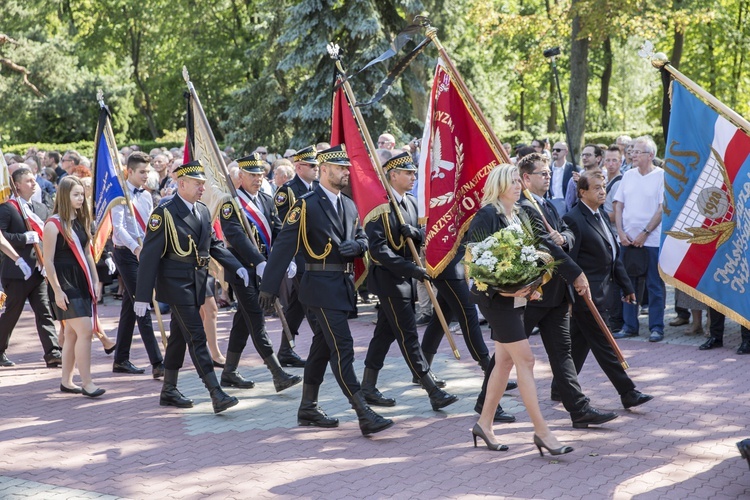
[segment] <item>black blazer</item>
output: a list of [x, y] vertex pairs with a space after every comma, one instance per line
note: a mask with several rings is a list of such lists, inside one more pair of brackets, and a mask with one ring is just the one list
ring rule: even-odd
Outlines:
[[[338, 266], [353, 263], [354, 257], [343, 257], [339, 252], [339, 245], [346, 240], [355, 240], [360, 244], [363, 254], [367, 248], [367, 238], [360, 224], [356, 206], [350, 198], [342, 196], [345, 215], [343, 227], [339, 217], [323, 189], [318, 186], [311, 192], [299, 198], [287, 215], [282, 228], [272, 248], [259, 290], [278, 295], [279, 287], [289, 263], [298, 252], [307, 264], [329, 264]], [[306, 270], [300, 281], [299, 300], [309, 307], [314, 307], [350, 311], [355, 309], [356, 299], [353, 274], [336, 271]]]
[[[152, 291], [156, 286], [156, 297], [158, 301], [169, 304], [201, 306], [205, 302], [206, 284], [208, 273], [207, 261], [199, 262], [198, 258], [205, 259], [209, 257], [216, 259], [225, 269], [225, 279], [236, 286], [244, 286], [242, 280], [237, 277], [236, 271], [243, 266], [224, 246], [223, 242], [216, 237], [211, 226], [211, 215], [205, 204], [199, 202], [195, 204], [200, 215], [200, 222], [177, 195], [156, 207], [149, 218], [147, 232], [140, 256], [135, 301], [151, 303]], [[190, 248], [190, 240], [196, 242], [197, 256], [192, 251], [188, 256], [180, 258], [175, 251], [178, 246], [184, 251]], [[178, 242], [173, 241], [165, 219], [167, 213], [171, 214]]]
[[[572, 283], [582, 272], [580, 267], [565, 253], [562, 258], [555, 256], [558, 263], [551, 280], [542, 287], [542, 299], [538, 301], [529, 301], [527, 307], [557, 307], [566, 300], [571, 303], [575, 302], [576, 295], [572, 289]], [[545, 218], [552, 228], [560, 233], [565, 241], [562, 247], [562, 251], [568, 251], [573, 247], [575, 240], [574, 235], [552, 204], [548, 202], [538, 205], [544, 213]], [[534, 230], [535, 235], [544, 241], [545, 245], [550, 248], [558, 246], [551, 239], [539, 212], [534, 204], [523, 195], [519, 204], [527, 216]]]
[[[280, 220], [283, 222], [291, 208], [292, 208], [300, 197], [309, 192], [307, 187], [303, 181], [295, 174], [295, 177], [288, 181], [279, 188], [274, 195], [274, 203], [277, 209]], [[319, 183], [316, 179], [312, 184], [313, 191]]]
[[[369, 242], [369, 249], [372, 262], [369, 269], [367, 287], [370, 292], [380, 296], [412, 298], [412, 284], [411, 273], [417, 266], [414, 262], [407, 243], [400, 234], [400, 226], [393, 205], [391, 211], [368, 223], [365, 229]], [[399, 207], [407, 224], [418, 227], [416, 198], [407, 193], [404, 199], [407, 204], [407, 211]], [[422, 244], [423, 234], [419, 241], [413, 241], [418, 249]]]
[[[233, 203], [227, 202], [221, 205], [219, 218], [222, 230], [230, 250], [246, 268], [254, 268], [259, 264], [266, 261], [266, 256], [269, 250], [265, 249], [261, 240], [255, 236], [255, 229], [253, 228], [255, 243], [250, 240]], [[271, 197], [260, 190], [257, 195], [264, 215], [268, 221], [271, 228], [271, 235], [273, 240], [281, 230], [281, 225], [276, 208]]]
[[[25, 233], [27, 229], [23, 219], [17, 208], [9, 202], [0, 204], [0, 229], [3, 235], [15, 250], [26, 262], [32, 268], [33, 276], [41, 273], [36, 269], [37, 261], [37, 256], [33, 246], [26, 243]], [[0, 276], [4, 279], [14, 279], [23, 280], [24, 276], [21, 271], [10, 258], [5, 257], [3, 253], [2, 263], [0, 266]], [[50, 214], [49, 210], [46, 205], [33, 201], [32, 202], [33, 211], [42, 221], [46, 221]]]
[[[609, 288], [613, 281], [623, 289], [625, 296], [635, 292], [625, 271], [624, 266], [619, 256], [620, 251], [619, 245], [615, 244], [616, 259], [612, 259], [612, 246], [604, 231], [609, 231], [613, 242], [617, 240], [607, 221], [603, 223], [596, 220], [592, 212], [582, 203], [577, 203], [563, 218], [574, 234], [575, 242], [570, 251], [570, 256], [580, 267], [588, 278], [593, 301], [598, 309], [603, 310], [609, 293]], [[574, 305], [575, 309], [588, 310], [584, 300], [579, 300]]]

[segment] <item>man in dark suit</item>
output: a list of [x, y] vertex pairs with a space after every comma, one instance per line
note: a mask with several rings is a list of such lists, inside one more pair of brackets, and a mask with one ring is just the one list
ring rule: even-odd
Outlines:
[[[316, 188], [318, 184], [319, 165], [316, 158], [317, 152], [314, 145], [301, 149], [291, 157], [295, 167], [295, 177], [280, 187], [274, 195], [274, 203], [278, 211], [280, 220], [284, 221], [288, 213], [294, 205], [297, 199]], [[305, 259], [300, 252], [295, 258], [297, 269], [297, 276], [285, 278], [282, 282], [280, 296], [286, 319], [293, 336], [298, 335], [298, 330], [306, 313], [304, 307], [298, 299], [300, 281], [304, 272]], [[292, 348], [286, 336], [282, 335], [281, 346], [279, 350], [279, 360], [283, 366], [298, 367], [304, 367], [305, 363]]]
[[348, 322], [348, 314], [355, 309], [356, 301], [353, 274], [353, 261], [367, 251], [367, 238], [360, 224], [356, 206], [352, 200], [342, 195], [340, 190], [348, 185], [350, 164], [344, 144], [319, 152], [317, 156], [321, 172], [320, 185], [310, 193], [299, 198], [287, 215], [282, 230], [273, 247], [261, 286], [261, 305], [267, 309], [272, 307], [288, 264], [299, 251], [304, 255], [306, 271], [300, 283], [299, 299], [308, 309], [308, 319], [313, 329], [313, 339], [305, 369], [302, 399], [298, 414], [298, 424], [304, 426], [336, 427], [339, 420], [328, 417], [317, 405], [318, 393], [329, 361], [336, 380], [358, 415], [361, 432], [366, 435], [382, 431], [394, 424], [377, 414], [367, 405], [353, 366], [354, 354], [353, 341]]
[[[541, 300], [528, 302], [523, 316], [527, 337], [533, 328], [538, 326], [555, 380], [552, 399], [562, 402], [571, 417], [574, 427], [583, 428], [608, 422], [618, 417], [615, 413], [601, 411], [589, 405], [589, 400], [583, 393], [579, 384], [571, 350], [569, 303], [575, 302], [570, 286], [578, 279], [581, 286], [585, 279], [580, 267], [567, 256], [558, 265], [552, 279], [543, 286]], [[553, 205], [542, 197], [549, 188], [550, 178], [549, 160], [543, 154], [534, 153], [523, 158], [518, 165], [521, 176], [529, 196], [524, 192], [519, 205], [529, 217], [536, 236], [543, 239], [546, 245], [555, 245], [568, 252], [574, 245], [574, 236]]]
[[[429, 280], [426, 270], [414, 262], [405, 238], [410, 238], [417, 248], [422, 244], [424, 235], [418, 224], [416, 199], [408, 192], [413, 188], [417, 170], [409, 153], [404, 152], [389, 159], [383, 166], [395, 198], [391, 211], [368, 223], [366, 227], [371, 259], [368, 276], [368, 289], [378, 296], [380, 303], [375, 330], [367, 352], [362, 383], [362, 391], [368, 403], [381, 406], [395, 406], [395, 399], [384, 397], [376, 387], [377, 379], [391, 344], [396, 340], [409, 369], [428, 393], [432, 409], [436, 411], [458, 401], [457, 396], [449, 394], [439, 388], [430, 373], [430, 366], [420, 347], [417, 331], [414, 303], [415, 293], [413, 279], [421, 281]], [[401, 211], [404, 223], [400, 223], [395, 210]]]
[[[44, 351], [44, 359], [48, 368], [60, 367], [62, 363], [61, 352], [49, 303], [47, 285], [41, 271], [41, 256], [37, 256], [33, 244], [38, 244], [40, 249], [44, 222], [49, 215], [49, 210], [44, 204], [31, 201], [36, 185], [33, 172], [27, 168], [19, 168], [13, 172], [12, 177], [19, 195], [0, 206], [0, 230], [19, 255], [31, 268], [33, 272], [29, 279], [24, 279], [24, 272], [10, 258], [4, 257], [0, 269], [0, 278], [7, 297], [5, 310], [0, 317], [0, 366], [14, 366], [13, 362], [8, 359], [6, 354], [12, 333], [22, 312], [27, 298], [34, 313], [38, 335]], [[26, 213], [33, 230], [28, 230], [21, 213], [21, 209]]]
[[214, 257], [225, 269], [225, 275], [237, 288], [248, 285], [249, 273], [215, 236], [211, 227], [211, 215], [207, 206], [199, 201], [204, 191], [206, 178], [201, 162], [193, 161], [176, 168], [173, 174], [177, 182], [177, 195], [154, 209], [148, 221], [148, 230], [140, 257], [134, 307], [137, 316], [144, 316], [149, 307], [155, 285], [157, 301], [169, 304], [172, 314], [171, 331], [164, 359], [165, 373], [160, 399], [161, 406], [191, 407], [193, 402], [183, 396], [177, 388], [178, 371], [182, 366], [187, 348], [198, 373], [210, 393], [215, 414], [237, 404], [237, 399], [224, 393], [215, 374], [211, 357], [206, 344], [206, 336], [199, 310], [205, 299], [209, 260]]
[[[575, 241], [569, 253], [570, 257], [581, 267], [588, 279], [593, 302], [600, 312], [605, 310], [610, 287], [615, 281], [624, 293], [624, 300], [635, 302], [635, 293], [619, 255], [619, 246], [609, 224], [600, 213], [599, 209], [604, 203], [606, 196], [605, 181], [601, 172], [587, 171], [582, 173], [577, 186], [579, 201], [563, 218], [574, 235]], [[573, 361], [579, 374], [590, 349], [597, 361], [620, 395], [623, 406], [629, 408], [648, 402], [654, 397], [644, 394], [635, 389], [635, 385], [619, 362], [612, 347], [608, 342], [584, 300], [577, 300], [573, 306], [573, 322], [571, 332]]]
[[[271, 197], [261, 191], [265, 162], [257, 152], [237, 160], [240, 171], [241, 186], [237, 190], [239, 202], [245, 215], [240, 213], [235, 201], [228, 201], [221, 205], [219, 219], [229, 250], [250, 273], [250, 284], [246, 287], [239, 287], [235, 292], [239, 308], [234, 316], [229, 338], [225, 365], [221, 377], [221, 385], [225, 387], [252, 388], [255, 383], [242, 377], [237, 368], [243, 351], [249, 337], [271, 373], [276, 391], [279, 392], [303, 381], [301, 377], [286, 373], [282, 368], [265, 329], [264, 313], [258, 302], [258, 281], [262, 276], [272, 241], [281, 229], [281, 222]], [[242, 220], [245, 216], [249, 222], [251, 234], [248, 234]]]
[[574, 172], [579, 170], [572, 163], [567, 161], [568, 147], [565, 142], [560, 141], [554, 144], [551, 155], [552, 157], [550, 186], [546, 197], [552, 201], [559, 213], [564, 213], [567, 209], [565, 202], [569, 182], [572, 177]]

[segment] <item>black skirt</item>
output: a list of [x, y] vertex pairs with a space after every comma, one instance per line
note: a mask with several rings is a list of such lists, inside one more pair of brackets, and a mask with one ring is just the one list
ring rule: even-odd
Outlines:
[[81, 317], [92, 317], [92, 299], [86, 277], [83, 271], [77, 261], [55, 261], [55, 267], [57, 278], [61, 288], [68, 298], [68, 309], [64, 311], [57, 306], [53, 289], [48, 285], [50, 302], [54, 319], [59, 320], [71, 319]]

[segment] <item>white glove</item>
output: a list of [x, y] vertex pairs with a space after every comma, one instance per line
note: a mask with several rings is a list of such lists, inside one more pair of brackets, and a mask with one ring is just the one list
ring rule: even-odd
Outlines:
[[107, 257], [105, 260], [105, 263], [107, 267], [109, 275], [113, 275], [115, 273], [116, 269], [115, 263], [111, 257]]
[[290, 279], [295, 277], [297, 272], [297, 266], [295, 262], [291, 261], [288, 267], [287, 271], [287, 275]]
[[28, 231], [23, 234], [25, 234], [26, 242], [27, 245], [32, 244], [36, 244], [40, 242], [39, 235], [34, 231]]
[[242, 267], [238, 269], [236, 273], [238, 277], [242, 279], [245, 287], [249, 286], [249, 274], [247, 270], [243, 267]]
[[24, 280], [28, 280], [31, 276], [32, 274], [32, 270], [29, 266], [25, 261], [24, 259], [19, 257], [16, 261], [15, 264], [21, 270], [24, 275]]
[[256, 275], [260, 278], [262, 279], [267, 262], [265, 261], [262, 262], [256, 266]]
[[145, 316], [147, 312], [150, 308], [150, 304], [145, 302], [139, 302], [137, 300], [134, 304], [134, 310], [137, 317], [141, 317]]

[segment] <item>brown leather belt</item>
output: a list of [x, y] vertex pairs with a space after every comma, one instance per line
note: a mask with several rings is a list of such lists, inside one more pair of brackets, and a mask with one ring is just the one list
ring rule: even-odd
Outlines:
[[338, 264], [328, 264], [306, 263], [305, 268], [306, 271], [320, 271], [335, 272], [354, 273], [354, 263]]

